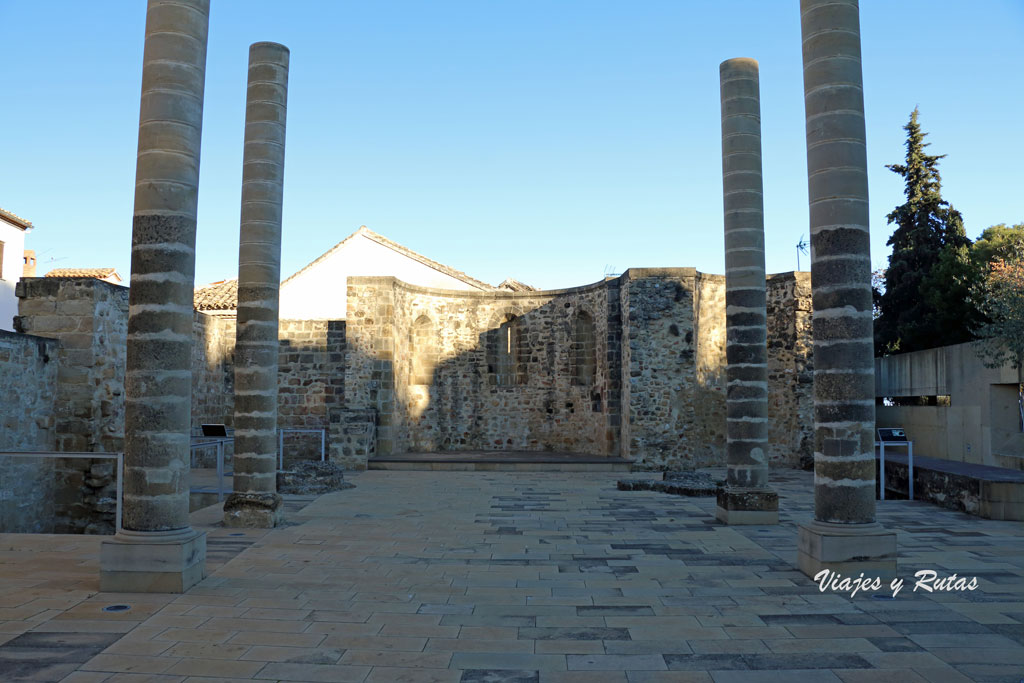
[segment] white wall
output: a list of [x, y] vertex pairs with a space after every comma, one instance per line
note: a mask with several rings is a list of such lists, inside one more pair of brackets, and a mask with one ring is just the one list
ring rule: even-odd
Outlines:
[[280, 292], [280, 319], [344, 319], [346, 315], [347, 276], [393, 276], [405, 282], [420, 286], [457, 290], [478, 290], [473, 286], [412, 259], [361, 234], [357, 234], [334, 253], [283, 285]]
[[21, 276], [23, 267], [25, 231], [12, 225], [0, 217], [0, 242], [4, 242], [3, 251], [3, 263], [0, 269], [0, 329], [13, 331], [13, 318], [17, 313], [17, 300], [15, 296], [15, 286]]

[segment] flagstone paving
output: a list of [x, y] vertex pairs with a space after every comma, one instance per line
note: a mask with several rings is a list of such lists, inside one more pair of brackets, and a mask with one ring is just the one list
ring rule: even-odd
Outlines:
[[[888, 586], [855, 595], [825, 591], [795, 569], [796, 522], [811, 518], [812, 475], [799, 471], [772, 472], [780, 498], [779, 526], [729, 527], [715, 523], [713, 498], [687, 498], [644, 491], [618, 491], [615, 473], [447, 472], [368, 472], [351, 476], [358, 488], [317, 498], [289, 499], [289, 526], [271, 531], [225, 529], [215, 508], [194, 512], [193, 524], [209, 531], [209, 578], [183, 595], [98, 593], [98, 537], [0, 534], [0, 681], [196, 681], [213, 680], [478, 682], [843, 681], [1020, 681], [1024, 674], [1024, 523], [985, 520], [918, 502], [880, 501], [878, 521], [899, 533], [901, 592], [893, 600]], [[914, 574], [921, 569], [978, 578], [975, 591], [914, 592]], [[101, 611], [114, 603], [131, 606], [122, 612]]]

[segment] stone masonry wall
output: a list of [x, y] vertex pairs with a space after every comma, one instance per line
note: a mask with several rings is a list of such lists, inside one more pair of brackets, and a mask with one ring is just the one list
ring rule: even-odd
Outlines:
[[806, 271], [768, 275], [767, 288], [768, 364], [769, 402], [769, 461], [773, 466], [798, 467], [813, 464], [813, 361], [811, 277]]
[[[724, 277], [688, 269], [631, 269], [619, 278], [576, 289], [536, 292], [464, 293], [415, 287], [390, 278], [354, 278], [349, 281], [348, 355], [345, 366], [346, 399], [331, 428], [354, 445], [332, 447], [332, 457], [349, 466], [364, 466], [366, 454], [458, 450], [511, 450], [581, 452], [600, 455], [622, 455], [644, 467], [685, 469], [722, 463], [725, 440], [725, 325]], [[770, 461], [778, 465], [797, 465], [811, 424], [809, 276], [793, 274], [769, 277], [769, 355], [773, 418]], [[578, 358], [583, 348], [595, 355], [594, 367]], [[365, 446], [366, 435], [376, 430], [374, 447]], [[583, 324], [576, 314], [586, 312]]]
[[[608, 388], [608, 289], [602, 284], [566, 290], [539, 292], [464, 293], [415, 287], [390, 278], [349, 278], [348, 357], [346, 367], [346, 407], [351, 410], [378, 410], [378, 452], [473, 450], [572, 451], [606, 455], [616, 447], [618, 435], [609, 433], [607, 414]], [[595, 358], [592, 365], [575, 362], [571, 351], [574, 329], [591, 330], [580, 347]], [[512, 341], [507, 337], [497, 338], [510, 317]], [[510, 374], [503, 380], [502, 368], [507, 362]], [[586, 314], [578, 324], [579, 312]]]
[[[0, 330], [0, 451], [53, 451], [55, 443], [53, 409], [56, 390], [59, 342], [38, 336], [18, 334]], [[50, 458], [36, 458], [0, 456], [0, 533], [48, 533], [53, 531], [54, 460]]]
[[700, 437], [701, 428], [696, 419], [697, 356], [698, 339], [695, 333], [695, 295], [697, 271], [689, 269], [631, 269], [622, 275], [624, 332], [622, 338], [627, 349], [623, 359], [624, 385], [628, 385], [628, 442], [624, 440], [623, 455], [636, 461], [639, 466], [658, 468], [691, 468], [702, 464]]
[[[15, 319], [16, 331], [59, 339], [57, 386], [54, 400], [55, 446], [56, 451], [99, 452], [118, 452], [124, 449], [124, 376], [128, 302], [128, 288], [93, 279], [29, 278], [18, 282], [19, 314]], [[54, 529], [56, 533], [113, 533], [117, 483], [111, 459], [58, 459], [55, 464]]]
[[725, 462], [726, 429], [726, 401], [727, 385], [726, 372], [727, 360], [726, 356], [725, 279], [724, 275], [713, 275], [697, 273], [694, 305], [696, 312], [696, 330], [697, 346], [694, 393], [695, 443], [690, 445], [694, 466], [704, 466]]
[[[278, 424], [280, 428], [309, 429], [329, 429], [329, 411], [340, 406], [344, 395], [345, 322], [324, 320], [281, 320], [279, 324], [278, 389]], [[285, 433], [284, 438], [285, 468], [290, 461], [320, 459], [320, 435], [312, 433]]]
[[[328, 411], [340, 406], [344, 394], [345, 322], [322, 320], [281, 320], [279, 326], [278, 423], [281, 428], [314, 429], [328, 429]], [[231, 427], [233, 421], [234, 347], [236, 319], [232, 316], [210, 316], [196, 311], [194, 326], [192, 424], [194, 433], [198, 433], [203, 423], [222, 423]], [[311, 433], [288, 433], [284, 440], [286, 466], [293, 460], [320, 459], [320, 435]], [[204, 466], [211, 466], [209, 458], [204, 456]]]
[[235, 317], [213, 316], [196, 311], [193, 314], [192, 382], [192, 433], [199, 434], [202, 424], [223, 424], [231, 426], [233, 419], [233, 356], [235, 329]]

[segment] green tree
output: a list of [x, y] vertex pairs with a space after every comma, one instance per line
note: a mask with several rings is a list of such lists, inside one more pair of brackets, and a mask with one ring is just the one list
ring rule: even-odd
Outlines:
[[971, 256], [976, 265], [984, 271], [997, 258], [1005, 260], [1010, 259], [1018, 248], [1024, 247], [1024, 222], [1011, 226], [1004, 224], [997, 224], [985, 229], [971, 247]]
[[982, 282], [974, 288], [974, 295], [980, 309], [987, 319], [976, 329], [976, 335], [982, 342], [979, 348], [979, 355], [987, 367], [999, 368], [1008, 363], [1018, 371], [1018, 396], [1022, 430], [1024, 430], [1024, 242], [1018, 242], [1009, 249], [1005, 257], [997, 257], [992, 261]]
[[978, 271], [970, 259], [971, 241], [966, 235], [961, 214], [942, 198], [938, 162], [945, 156], [925, 154], [925, 136], [918, 122], [918, 111], [916, 107], [904, 129], [907, 133], [905, 164], [886, 165], [890, 170], [904, 178], [906, 202], [893, 210], [887, 217], [889, 223], [897, 226], [887, 244], [893, 248], [885, 274], [884, 289], [876, 288], [879, 315], [875, 321], [876, 352], [883, 355], [964, 342], [973, 338], [972, 330], [982, 319], [969, 293], [978, 281]]

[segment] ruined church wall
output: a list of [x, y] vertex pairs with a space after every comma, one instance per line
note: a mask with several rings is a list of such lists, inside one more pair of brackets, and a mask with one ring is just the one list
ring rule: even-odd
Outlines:
[[666, 268], [662, 269], [630, 269], [621, 276], [622, 288], [624, 339], [623, 382], [628, 403], [628, 430], [623, 441], [623, 456], [634, 460], [639, 466], [654, 468], [692, 468], [701, 464], [699, 440], [700, 426], [696, 421], [697, 355], [698, 345], [694, 301], [698, 274], [693, 268]]
[[768, 276], [767, 283], [768, 373], [769, 462], [772, 466], [801, 467], [813, 461], [813, 355], [811, 277], [808, 272], [787, 272]]
[[[0, 451], [53, 451], [55, 443], [53, 409], [56, 390], [59, 344], [56, 340], [0, 330], [0, 422]], [[0, 456], [0, 533], [48, 533], [53, 531], [54, 459]]]
[[[330, 411], [340, 405], [344, 394], [345, 322], [322, 320], [281, 320], [279, 324], [278, 387], [278, 426], [287, 429], [328, 429]], [[232, 316], [211, 316], [196, 311], [194, 320], [192, 418], [193, 433], [198, 433], [203, 423], [233, 424], [234, 358], [236, 319]], [[294, 459], [320, 459], [320, 435], [312, 433], [285, 433], [285, 465]], [[210, 456], [214, 453], [212, 447], [194, 462], [195, 466], [213, 466]]]
[[[300, 429], [329, 430], [330, 414], [340, 406], [344, 396], [346, 333], [346, 321], [332, 320], [281, 320], [279, 327], [278, 384], [278, 426], [285, 429]], [[319, 434], [306, 432], [284, 434], [285, 467], [295, 460], [319, 460], [321, 439]]]
[[[349, 349], [346, 384], [349, 409], [378, 409], [378, 447], [387, 452], [460, 450], [505, 450], [583, 452], [602, 455], [616, 454], [618, 434], [609, 424], [608, 322], [609, 312], [608, 290], [604, 283], [573, 289], [542, 292], [456, 292], [411, 286], [391, 278], [350, 278], [349, 283]], [[514, 316], [514, 381], [505, 383], [499, 378], [494, 337], [506, 316]], [[578, 332], [574, 326], [579, 312], [585, 313]], [[577, 370], [575, 363], [585, 363], [585, 371]], [[582, 350], [572, 350], [577, 340]]]
[[[725, 276], [699, 273], [693, 269], [631, 269], [622, 275], [623, 345], [623, 401], [629, 408], [629, 419], [622, 422], [623, 455], [643, 467], [685, 469], [723, 464], [726, 434]], [[802, 457], [810, 457], [813, 422], [813, 375], [810, 273], [784, 273], [767, 278], [769, 397], [769, 463], [774, 466], [798, 467]]]
[[195, 310], [193, 316], [192, 377], [192, 434], [199, 434], [202, 424], [224, 424], [231, 426], [233, 422], [233, 362], [235, 338], [235, 318], [231, 316], [211, 316]]

